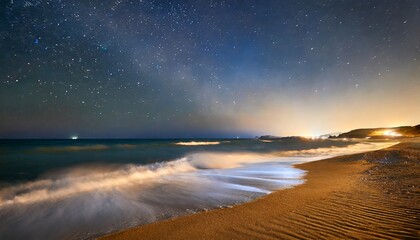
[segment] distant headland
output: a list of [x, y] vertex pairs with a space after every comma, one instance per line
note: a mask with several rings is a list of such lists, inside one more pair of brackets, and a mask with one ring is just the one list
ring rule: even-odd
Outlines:
[[404, 126], [385, 128], [386, 127], [374, 128], [368, 128], [356, 129], [343, 133], [334, 133], [326, 134], [314, 137], [292, 136], [288, 136], [284, 137], [269, 135], [264, 135], [256, 138], [260, 140], [289, 140], [294, 139], [298, 140], [317, 139], [335, 139], [354, 138], [377, 139], [399, 138], [416, 137], [420, 137], [420, 124], [415, 126]]

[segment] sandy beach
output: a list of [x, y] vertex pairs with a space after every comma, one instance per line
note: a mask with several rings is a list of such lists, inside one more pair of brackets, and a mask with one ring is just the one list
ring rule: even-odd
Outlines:
[[420, 189], [418, 184], [420, 176], [420, 142], [417, 138], [386, 149], [372, 152], [339, 157], [297, 165], [296, 167], [307, 171], [306, 182], [294, 188], [278, 191], [257, 200], [230, 208], [220, 209], [150, 224], [133, 228], [105, 236], [100, 239], [354, 239], [420, 239]]

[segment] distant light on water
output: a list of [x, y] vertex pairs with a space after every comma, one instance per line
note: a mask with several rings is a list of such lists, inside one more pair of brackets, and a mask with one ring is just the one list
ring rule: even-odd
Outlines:
[[72, 141], [73, 140], [77, 140], [78, 138], [78, 136], [71, 136]]

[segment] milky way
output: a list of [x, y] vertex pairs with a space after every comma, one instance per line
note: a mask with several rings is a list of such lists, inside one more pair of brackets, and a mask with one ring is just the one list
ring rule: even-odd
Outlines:
[[311, 134], [382, 125], [416, 124], [420, 117], [420, 30], [420, 1], [322, 1], [141, 1], [119, 0], [115, 1], [37, 0], [4, 0], [0, 5], [0, 138], [67, 138], [75, 135], [88, 138], [203, 137], [247, 137], [262, 134]]

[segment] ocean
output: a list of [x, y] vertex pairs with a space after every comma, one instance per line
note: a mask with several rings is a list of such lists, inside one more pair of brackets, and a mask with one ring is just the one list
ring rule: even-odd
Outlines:
[[340, 155], [364, 152], [387, 147], [393, 144], [388, 142], [369, 142], [334, 140], [308, 140], [300, 138], [288, 138], [280, 140], [234, 139], [103, 140], [0, 140], [0, 239], [82, 239], [91, 238], [122, 229], [161, 220], [218, 208], [224, 208], [250, 201], [275, 191], [296, 186], [303, 183], [305, 172], [292, 165]]

